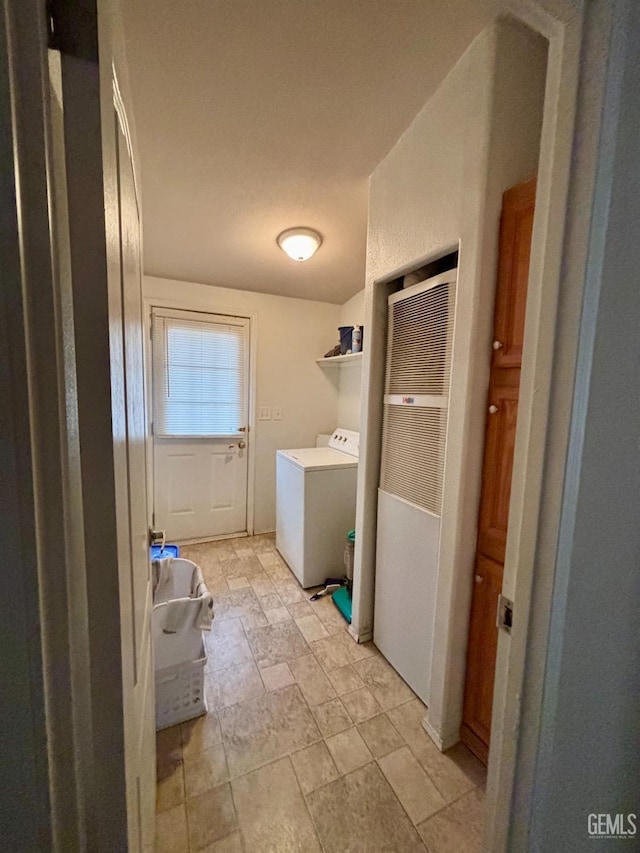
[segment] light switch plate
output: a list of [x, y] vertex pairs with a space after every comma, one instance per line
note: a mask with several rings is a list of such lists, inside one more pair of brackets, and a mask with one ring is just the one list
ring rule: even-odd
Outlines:
[[273, 420], [277, 421], [281, 421], [282, 419], [282, 407], [277, 406], [279, 407], [273, 407], [272, 410], [272, 416]]
[[270, 407], [266, 406], [260, 406], [258, 412], [258, 421], [264, 421], [271, 420], [271, 411]]

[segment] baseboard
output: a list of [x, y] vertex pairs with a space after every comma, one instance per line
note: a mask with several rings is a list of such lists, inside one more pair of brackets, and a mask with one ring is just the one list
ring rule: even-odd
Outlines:
[[351, 636], [355, 639], [357, 643], [362, 644], [370, 641], [373, 637], [372, 631], [367, 632], [363, 634], [358, 634], [354, 627], [352, 625], [348, 625], [348, 631]]
[[486, 767], [488, 763], [488, 757], [489, 747], [469, 726], [463, 723], [461, 730], [461, 740], [476, 756]]
[[247, 532], [242, 532], [240, 533], [224, 534], [216, 536], [212, 536], [190, 539], [177, 540], [177, 544], [186, 546], [198, 544], [205, 544], [211, 542], [215, 542], [240, 538], [247, 538], [248, 536]]
[[442, 734], [435, 729], [430, 722], [427, 714], [422, 721], [422, 726], [441, 752], [444, 752], [456, 745], [460, 740], [460, 736], [458, 730], [454, 733]]

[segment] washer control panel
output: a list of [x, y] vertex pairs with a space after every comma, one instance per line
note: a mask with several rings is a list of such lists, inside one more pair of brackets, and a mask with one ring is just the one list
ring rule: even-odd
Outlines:
[[338, 428], [333, 433], [329, 442], [329, 447], [336, 450], [346, 453], [357, 458], [359, 457], [359, 432]]

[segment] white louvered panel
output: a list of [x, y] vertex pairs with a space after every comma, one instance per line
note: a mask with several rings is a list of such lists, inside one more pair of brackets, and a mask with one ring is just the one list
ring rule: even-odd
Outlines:
[[440, 408], [425, 408], [389, 405], [385, 407], [383, 430], [384, 436], [380, 486], [384, 491], [415, 504], [437, 515], [441, 513], [443, 468], [441, 463], [447, 426], [447, 411]]
[[248, 374], [248, 319], [218, 316], [159, 309], [153, 309], [152, 320], [154, 425], [155, 434], [161, 437], [190, 436], [223, 436], [237, 434], [240, 427], [246, 425], [247, 415], [246, 409]]
[[442, 506], [442, 491], [454, 318], [456, 270], [390, 297], [380, 488], [386, 492], [408, 501], [439, 516]]
[[442, 395], [448, 393], [451, 359], [454, 283], [445, 282], [413, 295], [408, 294], [403, 300], [393, 301], [389, 308], [390, 345], [387, 357], [386, 394], [421, 394]]

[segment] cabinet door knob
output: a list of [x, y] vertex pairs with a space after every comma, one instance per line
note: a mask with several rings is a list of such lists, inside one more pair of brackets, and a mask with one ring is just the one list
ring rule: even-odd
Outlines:
[[494, 414], [498, 412], [499, 410], [497, 406], [493, 404], [491, 404], [488, 409], [488, 410], [490, 414]]
[[503, 347], [503, 343], [497, 340], [494, 340], [492, 346], [494, 350], [498, 350], [502, 348]]
[[475, 581], [478, 585], [479, 584], [483, 582], [483, 578], [481, 575], [477, 574], [475, 576]]

